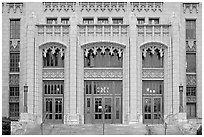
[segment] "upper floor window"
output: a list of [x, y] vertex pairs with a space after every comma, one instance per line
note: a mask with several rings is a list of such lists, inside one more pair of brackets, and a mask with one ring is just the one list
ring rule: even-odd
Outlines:
[[196, 39], [196, 20], [186, 20], [186, 39]]
[[108, 23], [108, 18], [98, 18], [98, 19], [97, 23], [100, 24], [108, 24], [109, 22]]
[[196, 54], [194, 53], [187, 53], [186, 55], [187, 67], [186, 71], [189, 72], [196, 72]]
[[159, 24], [159, 18], [149, 18], [149, 24]]
[[147, 48], [149, 49], [144, 49], [142, 59], [142, 67], [145, 68], [163, 68], [163, 53], [162, 49], [159, 49], [155, 48], [157, 49], [153, 48], [155, 49]]
[[61, 24], [69, 24], [69, 18], [61, 18]]
[[89, 49], [85, 49], [84, 66], [85, 67], [122, 67], [123, 57], [122, 49], [115, 48], [111, 47], [96, 47]]
[[94, 18], [83, 18], [83, 24], [94, 24]]
[[10, 53], [10, 72], [19, 72], [19, 67], [20, 63], [19, 65], [20, 61], [20, 54], [18, 53]]
[[113, 18], [112, 20], [113, 24], [123, 24], [123, 18]]
[[12, 20], [14, 19], [10, 20], [10, 38], [13, 39], [20, 39], [20, 19], [18, 19]]
[[54, 47], [50, 47], [43, 49], [43, 66], [46, 67], [64, 67], [64, 50], [65, 49], [56, 47], [52, 46]]
[[57, 24], [57, 18], [47, 18], [47, 24]]
[[145, 18], [137, 18], [137, 24], [144, 24], [145, 22]]

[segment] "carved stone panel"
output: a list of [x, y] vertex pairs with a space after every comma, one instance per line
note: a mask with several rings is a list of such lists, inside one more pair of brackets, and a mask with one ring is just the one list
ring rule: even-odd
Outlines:
[[187, 102], [196, 102], [196, 96], [187, 96]]
[[19, 75], [17, 74], [10, 74], [9, 77], [9, 85], [11, 86], [15, 86], [19, 85]]
[[[186, 11], [190, 11], [187, 13], [198, 13], [198, 11], [199, 3], [183, 3], [183, 12], [186, 13]], [[195, 12], [192, 11], [196, 10], [195, 11]]]
[[9, 14], [12, 8], [13, 13], [14, 12], [15, 14], [18, 8], [21, 14], [23, 11], [23, 3], [8, 3], [6, 4], [8, 9], [8, 12]]
[[142, 73], [142, 77], [145, 78], [164, 78], [164, 70], [162, 69], [143, 69]]
[[63, 79], [64, 77], [64, 69], [43, 69], [43, 79], [60, 79], [58, 78]]
[[84, 72], [84, 78], [86, 79], [90, 79], [88, 78], [93, 79], [99, 79], [97, 78], [104, 79], [114, 79], [112, 78], [122, 79], [123, 75], [122, 69], [85, 69]]
[[161, 2], [131, 2], [131, 5], [132, 9], [131, 10], [132, 12], [136, 10], [140, 12], [141, 11], [143, 10], [147, 12], [150, 11], [154, 11], [152, 12], [158, 11], [162, 12], [163, 7], [163, 3]]
[[14, 39], [10, 40], [10, 52], [19, 52], [20, 50], [20, 39]]
[[186, 40], [186, 52], [196, 52], [196, 40]]
[[187, 77], [186, 85], [189, 86], [196, 86], [196, 75], [189, 75], [185, 76]]
[[44, 10], [45, 11], [49, 11], [50, 9], [51, 12], [55, 10], [60, 12], [61, 11], [66, 11], [66, 12], [70, 10], [74, 12], [75, 10], [76, 2], [43, 2]]

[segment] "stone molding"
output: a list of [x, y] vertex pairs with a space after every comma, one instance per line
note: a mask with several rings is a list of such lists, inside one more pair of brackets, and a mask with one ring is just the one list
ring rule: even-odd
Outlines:
[[[6, 5], [8, 9], [8, 11], [6, 12], [10, 13], [10, 10], [13, 9], [13, 11], [15, 14], [18, 8], [20, 11], [21, 14], [23, 11], [23, 3], [6, 3]], [[4, 4], [1, 5], [4, 6]]]
[[193, 13], [193, 9], [197, 10], [196, 11], [197, 14], [198, 12], [199, 3], [183, 3], [183, 11], [185, 14], [188, 8], [189, 12], [189, 13]]
[[79, 2], [79, 4], [81, 7], [81, 13], [84, 10], [88, 11], [88, 12], [92, 10], [96, 12], [96, 11], [100, 11], [99, 10], [103, 12], [106, 11], [106, 10], [111, 12], [113, 10], [117, 11], [117, 12], [121, 10], [125, 12], [126, 10], [127, 2]]
[[43, 72], [42, 76], [43, 78], [44, 79], [54, 79], [58, 78], [63, 79], [64, 77], [64, 69], [45, 69], [44, 67]]
[[131, 9], [132, 13], [133, 12], [136, 10], [139, 12], [143, 10], [147, 12], [149, 11], [153, 11], [154, 12], [158, 11], [162, 12], [163, 8], [163, 2], [132, 2], [130, 3], [132, 8]]
[[164, 69], [143, 69], [142, 72], [142, 78], [164, 78]]
[[186, 78], [187, 79], [186, 84], [188, 86], [196, 86], [196, 75], [188, 74], [187, 73]]
[[75, 10], [76, 2], [43, 2], [44, 10], [44, 12], [48, 11], [48, 10], [52, 12], [52, 11], [56, 10], [54, 11], [59, 11], [60, 12], [62, 10], [66, 11], [66, 12], [70, 10], [73, 12], [75, 12]]
[[114, 78], [118, 79], [122, 79], [123, 77], [122, 67], [121, 69], [110, 69], [112, 68], [108, 69], [101, 69], [103, 68], [99, 69], [94, 69], [94, 68], [92, 69], [84, 69], [84, 79], [99, 79], [97, 78], [104, 79], [114, 79], [112, 78], [116, 79]]
[[12, 86], [18, 86], [19, 84], [19, 74], [10, 74], [9, 77], [9, 85]]

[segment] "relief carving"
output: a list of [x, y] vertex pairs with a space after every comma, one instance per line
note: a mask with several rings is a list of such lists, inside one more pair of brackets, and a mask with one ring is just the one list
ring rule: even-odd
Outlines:
[[186, 81], [187, 86], [196, 86], [196, 75], [187, 75], [187, 83]]
[[10, 10], [13, 9], [13, 11], [15, 14], [18, 8], [20, 11], [20, 13], [22, 13], [23, 7], [23, 3], [7, 3], [8, 13], [10, 13]]
[[43, 79], [49, 79], [60, 78], [64, 78], [64, 70], [62, 69], [50, 69], [52, 70], [48, 69], [44, 69], [43, 72]]
[[142, 77], [145, 78], [164, 78], [164, 70], [162, 69], [143, 69], [142, 73]]
[[198, 12], [199, 3], [183, 3], [183, 10], [185, 14], [188, 9], [189, 13], [193, 13], [194, 8], [197, 14]]
[[14, 86], [19, 85], [19, 75], [17, 74], [10, 74], [9, 77], [9, 85], [10, 85]]
[[154, 12], [158, 10], [158, 11], [162, 12], [163, 4], [162, 2], [131, 2], [132, 10], [131, 9], [132, 12], [136, 10], [140, 12], [141, 11], [143, 10], [147, 12], [149, 11], [153, 11]]
[[51, 12], [55, 10], [59, 11], [60, 12], [62, 10], [66, 11], [66, 12], [70, 10], [73, 10], [71, 11], [75, 12], [75, 8], [76, 2], [43, 2], [44, 10], [45, 11], [46, 11], [50, 10]]

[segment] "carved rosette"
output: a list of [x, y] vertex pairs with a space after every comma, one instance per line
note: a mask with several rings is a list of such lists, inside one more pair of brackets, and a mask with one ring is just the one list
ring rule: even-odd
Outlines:
[[54, 79], [58, 78], [63, 79], [64, 77], [64, 70], [62, 69], [44, 69], [43, 72], [43, 79]]
[[88, 11], [88, 12], [92, 10], [96, 12], [97, 11], [103, 11], [101, 12], [107, 11], [105, 10], [112, 12], [110, 11], [114, 10], [118, 12], [121, 10], [124, 11], [126, 11], [127, 2], [79, 2], [79, 4], [81, 7], [81, 13], [84, 10]]
[[76, 2], [43, 2], [44, 10], [45, 11], [46, 11], [50, 10], [51, 12], [55, 10], [59, 11], [59, 12], [63, 10], [67, 12], [67, 11], [72, 10], [70, 11], [75, 12], [75, 10]]
[[187, 96], [186, 98], [188, 103], [189, 102], [193, 102], [191, 103], [196, 102], [196, 96]]
[[143, 10], [147, 12], [150, 11], [154, 11], [152, 12], [158, 11], [162, 12], [163, 6], [163, 2], [131, 2], [131, 5], [132, 9], [131, 10], [132, 12], [136, 10], [140, 12], [141, 11]]
[[187, 86], [196, 86], [196, 75], [190, 75], [186, 74], [188, 75], [185, 77], [187, 77], [187, 81], [186, 82]]
[[108, 70], [106, 69], [85, 69], [84, 72], [84, 78], [87, 79], [99, 79], [97, 78], [104, 79], [114, 79], [112, 78], [117, 79], [122, 79], [123, 76], [122, 69], [116, 69], [118, 70], [112, 69], [113, 70], [109, 69]]
[[9, 85], [12, 86], [18, 86], [19, 84], [19, 75], [17, 74], [10, 74], [9, 77]]
[[185, 14], [188, 9], [189, 13], [193, 13], [194, 8], [196, 12], [194, 13], [198, 13], [199, 3], [183, 3], [183, 11]]
[[162, 69], [143, 69], [142, 73], [142, 77], [145, 78], [164, 78], [164, 70]]
[[187, 53], [188, 51], [193, 52], [191, 51], [196, 52], [196, 40], [187, 40], [186, 43], [186, 49]]

